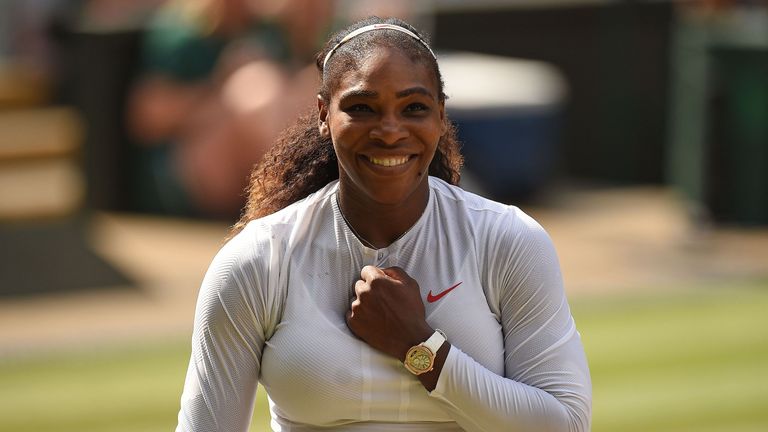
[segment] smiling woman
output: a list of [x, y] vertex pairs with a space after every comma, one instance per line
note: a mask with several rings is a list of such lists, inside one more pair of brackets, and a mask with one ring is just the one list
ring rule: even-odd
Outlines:
[[377, 247], [386, 247], [416, 222], [423, 210], [429, 195], [427, 171], [436, 150], [439, 139], [445, 132], [444, 98], [440, 97], [436, 78], [428, 65], [415, 62], [396, 48], [382, 47], [371, 53], [359, 67], [345, 74], [339, 79], [335, 90], [327, 102], [321, 95], [318, 99], [319, 115], [319, 129], [322, 136], [331, 138], [339, 164], [339, 200], [344, 215], [364, 241]]
[[248, 205], [231, 238], [215, 258], [203, 282], [197, 306], [191, 357], [177, 431], [247, 431], [257, 383], [264, 385], [271, 402], [272, 428], [277, 431], [402, 431], [587, 431], [591, 420], [591, 383], [583, 349], [565, 298], [556, 254], [545, 231], [522, 211], [463, 191], [457, 186], [461, 161], [454, 130], [445, 116], [443, 84], [436, 57], [418, 31], [402, 21], [372, 17], [333, 36], [316, 58], [321, 78], [316, 111], [301, 118], [283, 136], [252, 175]]

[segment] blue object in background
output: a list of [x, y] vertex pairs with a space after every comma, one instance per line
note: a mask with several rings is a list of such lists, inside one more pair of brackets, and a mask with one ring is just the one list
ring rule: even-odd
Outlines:
[[462, 186], [502, 202], [533, 196], [551, 177], [558, 152], [563, 100], [566, 92], [564, 79], [554, 67], [540, 62], [468, 53], [452, 53], [438, 56], [446, 87], [448, 116], [458, 126], [465, 162], [464, 176], [471, 180]]
[[453, 112], [452, 119], [459, 127], [459, 138], [463, 144], [462, 151], [465, 157], [465, 165], [484, 192], [497, 199], [506, 200], [530, 196], [549, 179], [552, 172], [557, 150], [560, 121], [560, 114], [554, 110], [550, 112], [502, 112], [477, 116]]

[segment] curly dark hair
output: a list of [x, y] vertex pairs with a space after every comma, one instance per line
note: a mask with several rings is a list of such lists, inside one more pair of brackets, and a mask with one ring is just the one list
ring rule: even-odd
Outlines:
[[[284, 131], [252, 172], [247, 190], [248, 199], [240, 220], [233, 226], [231, 236], [242, 230], [249, 221], [268, 215], [306, 197], [339, 177], [339, 168], [331, 139], [322, 137], [318, 127], [318, 113], [315, 108], [301, 115], [295, 123]], [[440, 101], [445, 101], [444, 86], [437, 62], [425, 45], [403, 32], [385, 29], [362, 33], [337, 48], [324, 66], [323, 62], [327, 53], [352, 31], [372, 24], [385, 23], [401, 26], [418, 35], [428, 44], [428, 40], [414, 28], [405, 22], [396, 18], [383, 19], [375, 16], [357, 22], [332, 36], [321, 51], [316, 56], [316, 63], [321, 79], [318, 95], [328, 102], [343, 74], [358, 67], [373, 50], [381, 46], [395, 48], [406, 54], [413, 62], [426, 64], [434, 72]], [[435, 155], [429, 166], [429, 174], [454, 185], [459, 184], [461, 167], [463, 163], [455, 127], [448, 121], [448, 126], [438, 143]]]

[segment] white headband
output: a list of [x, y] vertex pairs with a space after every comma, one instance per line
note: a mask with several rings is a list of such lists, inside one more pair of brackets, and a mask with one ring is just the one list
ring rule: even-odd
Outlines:
[[335, 51], [342, 45], [360, 34], [374, 30], [383, 29], [395, 30], [406, 34], [421, 42], [436, 60], [436, 57], [434, 53], [426, 43], [426, 42], [417, 35], [406, 28], [392, 24], [382, 23], [380, 24], [373, 24], [354, 30], [348, 34], [328, 52], [323, 61], [323, 68], [324, 70], [328, 61]]

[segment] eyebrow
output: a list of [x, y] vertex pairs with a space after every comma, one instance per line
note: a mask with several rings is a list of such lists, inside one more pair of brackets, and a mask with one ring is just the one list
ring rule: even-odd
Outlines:
[[378, 97], [378, 93], [374, 91], [358, 89], [353, 89], [342, 94], [339, 99], [342, 100], [355, 97], [374, 98]]
[[434, 97], [430, 91], [423, 87], [417, 86], [419, 87], [414, 87], [406, 89], [396, 93], [396, 97], [401, 98], [409, 96], [415, 94], [419, 94], [430, 97]]
[[[341, 95], [340, 100], [344, 100], [349, 98], [356, 97], [371, 98], [373, 99], [378, 98], [379, 94], [375, 91], [359, 89], [354, 89], [349, 91], [348, 91]], [[429, 97], [433, 97], [432, 93], [424, 87], [418, 86], [399, 91], [394, 95], [398, 98], [403, 98], [415, 94], [421, 94]]]

